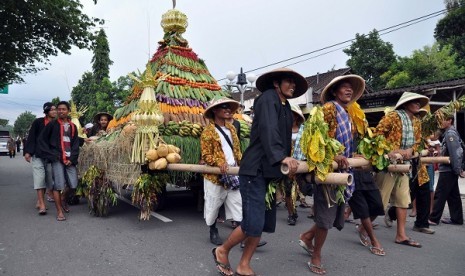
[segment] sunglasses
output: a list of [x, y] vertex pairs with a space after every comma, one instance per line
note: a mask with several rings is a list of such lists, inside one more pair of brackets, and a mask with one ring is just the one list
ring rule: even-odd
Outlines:
[[222, 104], [218, 106], [218, 108], [225, 109], [231, 109], [230, 105], [226, 104]]

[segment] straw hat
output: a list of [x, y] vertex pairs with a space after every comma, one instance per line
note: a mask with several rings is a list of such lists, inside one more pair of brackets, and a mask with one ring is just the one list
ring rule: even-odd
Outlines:
[[289, 77], [293, 79], [295, 83], [296, 87], [292, 97], [290, 98], [296, 98], [302, 95], [306, 92], [308, 88], [308, 84], [306, 80], [303, 76], [289, 68], [278, 68], [270, 71], [259, 76], [256, 82], [256, 86], [259, 91], [264, 92], [268, 89], [274, 88], [273, 81], [277, 80], [283, 77]]
[[334, 97], [332, 94], [335, 85], [336, 85], [342, 81], [347, 81], [352, 84], [353, 93], [351, 101], [347, 104], [350, 104], [358, 100], [362, 95], [365, 89], [365, 81], [362, 77], [352, 74], [348, 74], [350, 75], [345, 75], [336, 77], [328, 84], [325, 87], [321, 93], [320, 98], [321, 103], [323, 104], [333, 99]]
[[114, 117], [110, 114], [106, 112], [100, 112], [98, 113], [94, 116], [94, 122], [98, 123], [100, 120], [101, 116], [105, 115], [106, 117], [107, 115], [108, 121], [111, 121], [113, 118]]
[[422, 108], [426, 106], [429, 102], [429, 98], [425, 96], [416, 93], [410, 92], [404, 92], [398, 101], [395, 107], [396, 110], [400, 108], [402, 105], [406, 103], [414, 100], [418, 100], [420, 103], [420, 108]]
[[302, 121], [303, 123], [305, 120], [305, 118], [300, 107], [297, 105], [290, 104], [292, 105], [290, 105], [291, 107], [291, 111], [295, 113]]
[[204, 117], [210, 119], [214, 119], [212, 109], [216, 106], [218, 106], [225, 103], [229, 104], [231, 107], [231, 113], [235, 113], [239, 107], [240, 103], [232, 99], [230, 99], [226, 97], [220, 96], [215, 96], [210, 102], [204, 113]]

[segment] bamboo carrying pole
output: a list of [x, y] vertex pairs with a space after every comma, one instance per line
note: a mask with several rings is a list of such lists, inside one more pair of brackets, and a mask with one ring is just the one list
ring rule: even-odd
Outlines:
[[[213, 167], [204, 165], [188, 164], [172, 164], [167, 164], [167, 170], [178, 171], [193, 172], [200, 173], [217, 174], [221, 174], [221, 170], [217, 167]], [[315, 182], [319, 184], [346, 185], [352, 185], [353, 181], [352, 175], [347, 173], [329, 173], [327, 177], [324, 181], [317, 178], [315, 178]], [[239, 167], [229, 167], [227, 174], [232, 175], [238, 175]]]
[[[430, 157], [426, 155], [428, 155], [428, 151], [427, 150], [423, 150], [421, 153], [421, 155], [420, 159], [421, 163], [426, 164], [440, 163], [443, 164], [450, 164], [450, 158], [446, 156], [440, 156]], [[395, 154], [396, 156], [396, 160], [401, 160], [403, 159], [401, 154]], [[418, 156], [417, 152], [414, 156], [414, 158], [418, 157]]]
[[[349, 166], [353, 168], [362, 168], [366, 169], [368, 166], [372, 166], [368, 160], [361, 158], [348, 158]], [[398, 164], [394, 165], [389, 165], [388, 168], [388, 172], [407, 173], [411, 172], [411, 165], [405, 164]], [[301, 173], [308, 173], [308, 166], [306, 162], [304, 161], [298, 161], [299, 165], [297, 169], [296, 174]], [[286, 175], [289, 174], [289, 168], [285, 164], [281, 165], [281, 172]], [[337, 169], [337, 163], [333, 161], [333, 169]]]

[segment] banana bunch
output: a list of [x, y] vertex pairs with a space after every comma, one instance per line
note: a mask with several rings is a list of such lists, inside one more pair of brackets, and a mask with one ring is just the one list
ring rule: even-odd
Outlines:
[[163, 133], [164, 136], [168, 136], [177, 135], [179, 133], [180, 125], [173, 121], [169, 121], [167, 125], [164, 126]]
[[240, 126], [240, 139], [249, 138], [251, 130], [249, 125], [244, 121], [243, 120], [239, 120]]
[[186, 120], [184, 120], [179, 123], [180, 128], [179, 129], [179, 133], [177, 133], [181, 136], [191, 136], [192, 134], [192, 125], [194, 124]]
[[196, 137], [200, 137], [203, 130], [203, 127], [200, 125], [195, 123], [191, 125], [193, 126], [192, 127], [191, 132], [192, 136]]

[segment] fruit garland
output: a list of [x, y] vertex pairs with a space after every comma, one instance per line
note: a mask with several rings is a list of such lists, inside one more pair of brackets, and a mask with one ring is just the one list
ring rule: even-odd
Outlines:
[[465, 96], [463, 96], [456, 100], [457, 101], [452, 101], [448, 104], [436, 110], [433, 114], [429, 113], [423, 117], [421, 121], [422, 123], [422, 137], [428, 137], [436, 132], [439, 126], [439, 123], [443, 121], [447, 117], [453, 115], [454, 113], [464, 109], [465, 107]]

